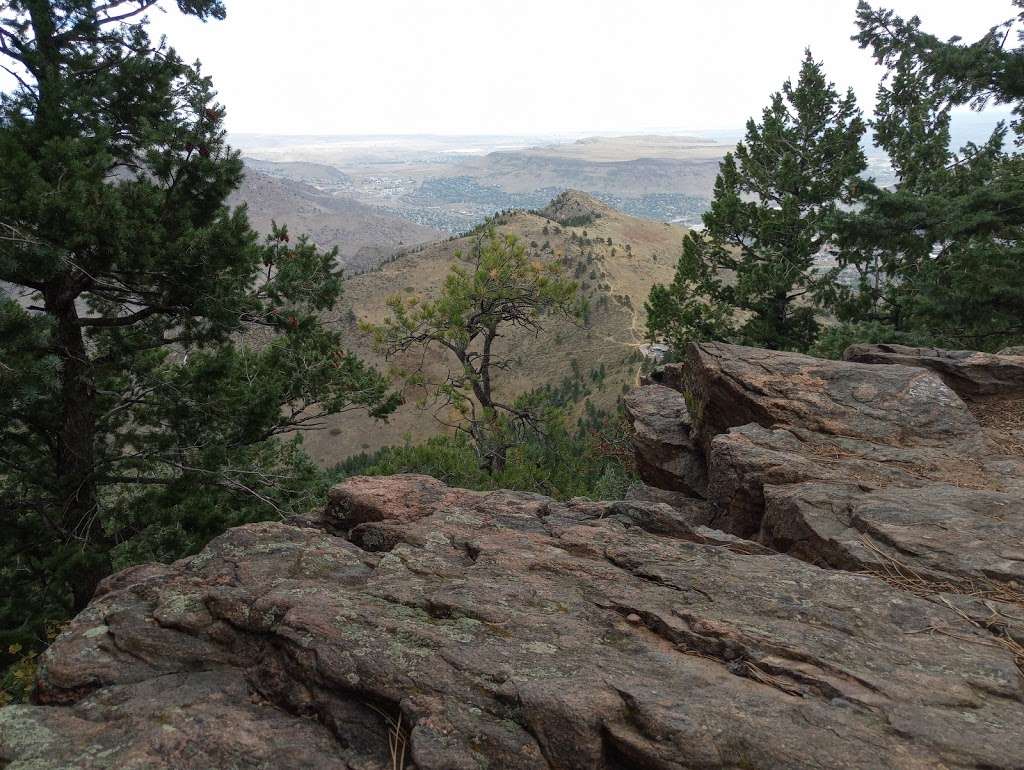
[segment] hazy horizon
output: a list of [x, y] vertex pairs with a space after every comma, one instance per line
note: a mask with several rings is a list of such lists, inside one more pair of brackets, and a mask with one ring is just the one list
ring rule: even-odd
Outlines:
[[[447, 142], [462, 140], [477, 141], [480, 148], [495, 149], [517, 149], [548, 144], [565, 143], [600, 137], [605, 138], [636, 136], [650, 136], [683, 137], [713, 141], [729, 145], [741, 140], [746, 132], [743, 126], [708, 129], [663, 128], [646, 131], [617, 130], [522, 133], [444, 133], [440, 132], [348, 133], [317, 133], [228, 132], [228, 143], [242, 151], [257, 148], [266, 149], [268, 144], [294, 148], [298, 142], [307, 141], [315, 147], [332, 141], [358, 143], [363, 139], [368, 147], [380, 147], [382, 140], [394, 140], [398, 142], [428, 141]], [[1014, 117], [1011, 110], [1004, 105], [978, 112], [962, 107], [953, 111], [951, 125], [951, 147], [958, 149], [968, 142], [980, 143], [986, 141], [998, 121], [1009, 123]], [[508, 147], [493, 145], [501, 140], [508, 142]], [[864, 141], [870, 144], [870, 130]]]
[[[713, 5], [663, 0], [627, 4], [614, 0], [564, 0], [554, 3], [531, 0], [448, 1], [382, 0], [341, 4], [309, 0], [295, 0], [286, 14], [271, 0], [228, 1], [228, 20], [203, 24], [175, 12], [153, 14], [153, 24], [187, 59], [200, 59], [228, 109], [227, 126], [233, 134], [368, 136], [394, 135], [489, 136], [691, 133], [740, 130], [748, 117], [759, 114], [772, 92], [797, 71], [804, 48], [810, 46], [839, 88], [853, 87], [864, 110], [870, 112], [881, 70], [850, 38], [855, 32], [855, 0], [823, 3], [818, 0], [728, 0]], [[1009, 0], [977, 0], [967, 8], [953, 0], [883, 0], [879, 5], [922, 17], [924, 28], [946, 38], [958, 34], [970, 40], [1014, 14]]]

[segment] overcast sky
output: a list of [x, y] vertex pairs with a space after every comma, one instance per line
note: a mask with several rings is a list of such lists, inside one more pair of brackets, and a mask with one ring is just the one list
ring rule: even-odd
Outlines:
[[[287, 0], [227, 0], [228, 19], [203, 25], [176, 12], [153, 15], [154, 24], [187, 58], [200, 58], [228, 109], [228, 129], [237, 132], [298, 133], [539, 133], [676, 129], [725, 129], [741, 126], [797, 68], [804, 47], [809, 45], [838, 86], [853, 86], [865, 107], [871, 106], [880, 70], [849, 38], [854, 32], [855, 0]], [[926, 29], [944, 37], [956, 34], [972, 39], [1014, 12], [1009, 0], [887, 0], [878, 4], [922, 17]]]

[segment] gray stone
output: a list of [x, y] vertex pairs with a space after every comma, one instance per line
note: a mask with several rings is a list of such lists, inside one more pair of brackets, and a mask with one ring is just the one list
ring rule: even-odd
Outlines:
[[1003, 351], [993, 354], [974, 351], [950, 350], [889, 344], [859, 344], [850, 346], [844, 353], [844, 359], [848, 361], [873, 364], [892, 364], [925, 368], [935, 372], [953, 390], [964, 398], [973, 399], [994, 396], [1005, 398], [1024, 398], [1024, 360], [1019, 360], [1024, 354], [1024, 347], [1016, 354]]
[[[420, 770], [481, 767], [522, 768], [921, 768], [1016, 767], [1024, 753], [1024, 704], [1015, 656], [954, 608], [919, 598], [877, 578], [821, 568], [732, 539], [687, 540], [685, 521], [667, 538], [635, 524], [677, 514], [666, 504], [560, 503], [529, 495], [441, 490], [420, 477], [357, 479], [335, 491], [334, 502], [409, 499], [398, 520], [366, 501], [363, 529], [388, 528], [395, 539], [389, 551], [368, 552], [321, 530], [270, 522], [232, 529], [190, 560], [116, 576], [43, 657], [38, 705], [0, 710], [0, 762], [10, 770], [37, 766], [116, 767], [393, 767], [388, 748], [397, 741]], [[214, 656], [205, 662], [194, 655], [200, 648]]]
[[707, 484], [706, 463], [701, 449], [694, 445], [690, 435], [691, 425], [686, 403], [682, 393], [661, 385], [648, 385], [633, 389], [623, 399], [624, 408], [631, 423], [638, 473], [648, 484], [697, 496], [704, 496]]

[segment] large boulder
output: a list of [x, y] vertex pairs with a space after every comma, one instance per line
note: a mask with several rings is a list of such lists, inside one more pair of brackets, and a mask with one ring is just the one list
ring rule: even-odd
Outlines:
[[[1005, 541], [1024, 537], [1024, 475], [1020, 455], [1013, 455], [1012, 440], [998, 441], [1002, 427], [982, 425], [979, 418], [1008, 425], [1019, 408], [1013, 379], [996, 356], [932, 350], [926, 358], [960, 368], [960, 380], [986, 381], [988, 394], [997, 398], [998, 417], [977, 406], [977, 416], [928, 366], [906, 366], [912, 349], [872, 345], [901, 352], [899, 358], [878, 360], [887, 365], [819, 360], [805, 356], [722, 345], [697, 345], [689, 351], [690, 402], [697, 404], [697, 429], [708, 444], [710, 525], [823, 565], [844, 569], [881, 568], [850, 555], [857, 548], [899, 556], [917, 573], [940, 579], [1015, 581], [1022, 577], [1005, 557]], [[997, 368], [987, 379], [977, 373], [990, 364]]]
[[707, 479], [706, 463], [702, 451], [691, 439], [691, 422], [684, 397], [677, 391], [657, 383], [632, 389], [623, 399], [623, 406], [631, 423], [638, 473], [643, 480], [652, 485], [697, 496], [702, 496], [706, 493]]
[[868, 490], [893, 486], [918, 491], [913, 494], [928, 495], [925, 490], [933, 486], [997, 491], [1011, 495], [1024, 495], [1024, 458], [963, 452], [963, 443], [955, 442], [948, 446], [900, 446], [814, 432], [791, 426], [769, 429], [757, 424], [747, 424], [715, 436], [711, 442], [707, 496], [712, 508], [707, 523], [744, 537], [755, 537], [760, 529], [765, 509], [764, 486], [817, 481], [858, 484]]
[[[358, 500], [360, 532], [384, 549], [366, 549], [321, 528], [262, 522], [230, 530], [194, 557], [166, 566], [138, 568], [113, 577], [42, 658], [37, 705], [0, 709], [0, 765], [10, 770], [45, 767], [112, 768], [302, 767], [375, 768], [663, 768], [1011, 768], [1024, 756], [1024, 694], [1014, 654], [955, 608], [918, 597], [875, 577], [821, 568], [709, 530], [699, 534], [671, 505], [568, 502], [506, 492], [477, 493], [426, 484], [422, 477], [355, 479], [336, 490], [322, 526], [335, 531]], [[416, 499], [391, 518], [392, 501]]]
[[753, 423], [766, 427], [795, 426], [820, 434], [865, 440], [884, 445], [915, 446], [942, 446], [957, 442], [978, 448], [980, 437], [979, 425], [962, 400], [932, 372], [920, 368], [896, 365], [883, 367], [819, 359], [810, 356], [716, 343], [690, 345], [684, 370], [695, 438], [707, 448], [713, 438], [731, 428]]
[[871, 573], [903, 589], [953, 607], [994, 634], [998, 644], [1024, 643], [1024, 402], [1018, 389], [1016, 372], [1024, 362], [1004, 356], [890, 346], [860, 346], [847, 352], [854, 361], [832, 362], [799, 355], [715, 344], [691, 345], [684, 368], [686, 398], [694, 414], [691, 433], [707, 451], [709, 513], [703, 523], [826, 568]]
[[1024, 398], [1024, 359], [1021, 354], [1006, 353], [992, 354], [973, 351], [951, 350], [890, 344], [857, 344], [849, 347], [842, 355], [845, 361], [874, 364], [892, 364], [925, 368], [935, 372], [949, 387], [962, 397], [972, 399], [994, 396], [1005, 398]]

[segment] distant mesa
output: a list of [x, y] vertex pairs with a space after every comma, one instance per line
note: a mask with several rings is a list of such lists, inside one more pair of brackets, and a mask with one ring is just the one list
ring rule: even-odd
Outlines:
[[566, 190], [555, 198], [543, 209], [539, 212], [542, 216], [555, 221], [564, 226], [580, 226], [591, 223], [600, 218], [615, 213], [613, 209], [589, 194], [578, 190]]

